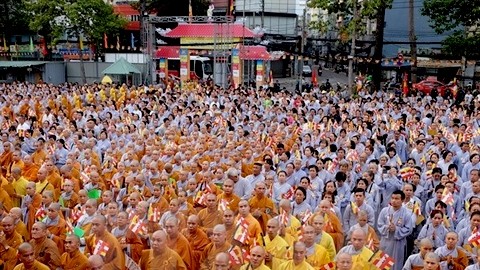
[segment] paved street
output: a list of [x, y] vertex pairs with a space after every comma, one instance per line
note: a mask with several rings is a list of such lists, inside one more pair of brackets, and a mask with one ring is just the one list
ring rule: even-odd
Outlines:
[[[346, 84], [347, 82], [347, 76], [343, 73], [338, 74], [336, 73], [332, 70], [323, 69], [323, 73], [321, 77], [317, 77], [318, 79], [318, 83], [321, 84], [321, 83], [326, 81], [328, 78], [332, 86], [336, 85], [337, 82], [340, 82], [342, 84]], [[291, 77], [287, 78], [278, 78], [278, 80], [282, 88], [285, 87], [288, 89], [290, 89], [295, 87], [297, 78]], [[307, 81], [312, 79], [310, 78], [312, 77], [307, 77]], [[274, 79], [277, 80], [277, 78]]]

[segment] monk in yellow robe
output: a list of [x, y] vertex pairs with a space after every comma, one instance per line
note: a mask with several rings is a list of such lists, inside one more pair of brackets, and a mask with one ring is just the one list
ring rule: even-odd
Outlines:
[[281, 213], [278, 217], [279, 218], [283, 216], [280, 220], [281, 226], [280, 234], [287, 242], [291, 247], [296, 240], [297, 240], [300, 229], [302, 224], [296, 217], [292, 215], [292, 209], [291, 202], [286, 199], [282, 199], [279, 204], [279, 206]]
[[302, 242], [296, 242], [293, 247], [293, 259], [288, 260], [280, 264], [280, 266], [276, 269], [281, 270], [288, 270], [292, 269], [299, 270], [313, 270], [317, 268], [312, 267], [306, 260], [305, 258], [307, 254], [307, 249], [304, 243]]
[[[94, 252], [98, 244], [101, 250], [101, 246], [108, 246], [108, 250], [104, 257], [105, 265], [105, 269], [118, 270], [123, 270], [125, 266], [125, 256], [118, 240], [110, 233], [106, 229], [106, 217], [98, 215], [93, 218], [92, 222], [92, 226], [96, 227], [95, 233], [86, 238], [85, 254], [95, 255]], [[100, 251], [99, 255], [104, 252]]]
[[369, 249], [365, 246], [367, 234], [361, 229], [355, 229], [352, 233], [352, 244], [346, 246], [339, 250], [338, 254], [345, 253], [352, 255], [353, 269], [375, 269], [375, 268], [370, 261], [370, 259], [374, 253]]
[[199, 262], [201, 258], [201, 255], [206, 246], [210, 243], [210, 240], [205, 232], [199, 229], [199, 220], [198, 216], [194, 215], [190, 215], [187, 220], [187, 228], [183, 229], [182, 233], [188, 241], [193, 251], [193, 261]]
[[88, 259], [85, 255], [80, 252], [80, 240], [77, 236], [73, 234], [66, 237], [65, 241], [65, 245], [64, 247], [65, 251], [61, 257], [61, 268], [65, 270], [81, 270], [88, 269]]
[[327, 264], [334, 261], [330, 257], [327, 251], [324, 247], [320, 245], [315, 243], [315, 230], [312, 226], [308, 225], [304, 227], [302, 233], [302, 240], [309, 251], [313, 249], [313, 253], [309, 254], [307, 252], [307, 258], [306, 260], [313, 268], [318, 269]]
[[312, 225], [315, 229], [316, 236], [315, 238], [315, 242], [320, 245], [324, 247], [327, 251], [330, 257], [331, 258], [335, 258], [336, 254], [336, 250], [334, 241], [332, 237], [327, 233], [323, 231], [324, 225], [324, 220], [323, 216], [319, 215], [315, 215], [312, 220]]
[[253, 216], [258, 220], [263, 231], [265, 231], [267, 222], [276, 212], [274, 204], [272, 200], [266, 196], [265, 197], [266, 186], [264, 182], [257, 182], [255, 185], [255, 191], [254, 189], [255, 195], [249, 201], [250, 208]]
[[153, 269], [156, 267], [160, 267], [166, 270], [187, 270], [187, 268], [181, 257], [174, 251], [167, 246], [167, 238], [166, 233], [160, 230], [153, 233], [152, 238], [152, 249], [147, 250], [143, 250], [139, 265], [141, 269]]
[[12, 184], [14, 191], [13, 197], [11, 196], [12, 197], [12, 201], [14, 206], [19, 207], [21, 203], [21, 199], [26, 195], [26, 188], [28, 181], [28, 180], [24, 178], [21, 174], [21, 170], [19, 168], [15, 167], [16, 168], [12, 168], [12, 171], [10, 176], [11, 178]]
[[264, 247], [260, 246], [254, 246], [250, 251], [250, 262], [243, 265], [240, 269], [241, 270], [251, 270], [249, 269], [256, 270], [269, 270], [272, 268], [270, 268], [264, 264], [264, 261], [266, 256], [266, 252]]
[[260, 238], [258, 242], [263, 244], [267, 253], [265, 259], [265, 264], [271, 268], [273, 267], [273, 258], [283, 259], [286, 258], [287, 250], [289, 245], [278, 233], [280, 228], [280, 224], [278, 219], [272, 218], [267, 223], [267, 235], [263, 236], [259, 236]]

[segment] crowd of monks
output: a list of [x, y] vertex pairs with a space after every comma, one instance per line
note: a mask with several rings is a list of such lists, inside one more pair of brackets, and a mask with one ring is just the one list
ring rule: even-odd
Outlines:
[[392, 269], [396, 270], [479, 269], [480, 221], [480, 98], [467, 95], [461, 105], [437, 97], [397, 97], [378, 92], [373, 96], [366, 94], [351, 100], [316, 92], [296, 94], [246, 88], [232, 89], [190, 84], [182, 88], [147, 86], [12, 83], [0, 85], [1, 130], [0, 155], [0, 267], [5, 270], [17, 269], [138, 269], [241, 270], [340, 269]]

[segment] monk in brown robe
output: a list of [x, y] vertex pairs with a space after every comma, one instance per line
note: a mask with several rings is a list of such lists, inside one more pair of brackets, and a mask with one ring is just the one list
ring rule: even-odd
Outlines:
[[4, 178], [9, 171], [9, 168], [12, 162], [12, 158], [13, 154], [11, 144], [10, 142], [4, 142], [3, 145], [4, 152], [0, 154], [0, 167], [2, 174], [2, 175]]
[[143, 250], [139, 265], [141, 269], [154, 269], [156, 265], [161, 267], [166, 270], [186, 270], [187, 268], [181, 257], [174, 251], [167, 246], [167, 238], [166, 233], [160, 230], [153, 233], [152, 238], [152, 249], [147, 250]]
[[336, 215], [331, 209], [331, 202], [327, 200], [322, 200], [319, 205], [319, 213], [324, 216], [325, 227], [324, 231], [331, 235], [333, 239], [335, 244], [336, 250], [340, 250], [343, 246], [344, 240], [344, 236], [341, 224], [338, 217]]
[[24, 166], [22, 172], [22, 176], [28, 180], [31, 181], [36, 182], [37, 180], [37, 174], [40, 167], [40, 166], [34, 163], [33, 162], [32, 156], [28, 155], [27, 155], [23, 157]]
[[[0, 203], [2, 203], [4, 208], [8, 213], [13, 206], [13, 204], [10, 196], [8, 192], [7, 194], [6, 188], [2, 187], [0, 187]], [[13, 192], [13, 187], [11, 189]], [[9, 185], [11, 185], [10, 183]]]
[[80, 239], [75, 235], [68, 235], [65, 240], [64, 252], [61, 257], [61, 265], [62, 269], [67, 270], [83, 270], [88, 268], [88, 259], [85, 255], [80, 252]]
[[218, 196], [218, 203], [221, 209], [222, 207], [222, 203], [226, 208], [230, 209], [236, 213], [238, 210], [238, 205], [240, 201], [240, 199], [237, 195], [233, 193], [234, 184], [235, 184], [232, 179], [227, 179], [224, 181], [223, 188], [223, 193]]
[[210, 243], [210, 239], [208, 237], [205, 232], [199, 229], [199, 218], [195, 215], [190, 215], [187, 220], [187, 228], [182, 230], [182, 234], [186, 237], [193, 251], [193, 258], [195, 262], [199, 262], [201, 258], [201, 255], [205, 247]]
[[222, 211], [218, 210], [217, 205], [217, 198], [215, 194], [208, 194], [206, 197], [206, 203], [207, 207], [206, 208], [199, 211], [198, 216], [200, 220], [200, 226], [202, 226], [207, 232], [212, 230], [215, 225], [223, 223], [222, 222]]
[[48, 266], [52, 269], [56, 269], [61, 266], [60, 257], [60, 253], [58, 248], [54, 241], [48, 238], [47, 237], [47, 226], [42, 222], [37, 222], [32, 226], [30, 243], [34, 250], [36, 260]]
[[[250, 212], [250, 207], [248, 201], [244, 200], [241, 200], [239, 204], [239, 214], [236, 219], [234, 223], [237, 224], [242, 217], [248, 224], [248, 239], [252, 240], [257, 238], [257, 237], [263, 233], [262, 229], [259, 222], [258, 221]], [[244, 244], [247, 244], [253, 247], [254, 242], [253, 241]]]
[[114, 227], [110, 232], [116, 237], [120, 244], [122, 248], [126, 253], [129, 257], [130, 256], [137, 264], [140, 259], [141, 253], [143, 249], [143, 245], [142, 241], [138, 235], [132, 231], [129, 227], [129, 222], [128, 213], [124, 212], [120, 212], [117, 216], [117, 227]]
[[41, 206], [42, 202], [42, 198], [41, 194], [36, 192], [36, 183], [32, 182], [27, 183], [26, 191], [27, 195], [23, 198], [22, 203], [22, 209], [26, 209], [26, 214], [24, 217], [25, 222], [26, 220], [27, 230], [30, 231], [32, 227], [35, 222], [35, 215], [37, 211]]
[[226, 230], [226, 237], [227, 241], [232, 241], [236, 228], [235, 219], [235, 215], [233, 211], [229, 209], [228, 209], [224, 211], [223, 216], [223, 225], [225, 226]]
[[21, 209], [17, 207], [13, 207], [10, 211], [9, 214], [14, 220], [15, 227], [15, 231], [17, 231], [23, 237], [25, 241], [29, 241], [30, 239], [30, 234], [27, 229], [26, 224], [22, 221], [21, 216], [22, 218], [22, 211]]
[[29, 269], [42, 270], [48, 270], [53, 269], [48, 266], [40, 262], [36, 259], [31, 260], [33, 259], [30, 257], [35, 256], [35, 254], [34, 249], [30, 243], [24, 243], [21, 244], [18, 248], [18, 259], [20, 264], [19, 264], [14, 268], [12, 269], [17, 270], [25, 270]]
[[234, 246], [229, 243], [226, 239], [226, 233], [225, 226], [220, 224], [221, 225], [216, 225], [213, 229], [212, 241], [205, 249], [202, 255], [202, 258], [200, 262], [200, 270], [208, 270], [214, 268], [214, 259], [218, 253], [224, 252], [228, 253], [233, 252], [239, 256], [240, 264], [236, 267], [231, 268], [235, 270], [238, 270], [243, 263], [241, 256], [242, 252], [238, 246]]
[[171, 217], [166, 220], [164, 229], [166, 230], [167, 236], [167, 246], [178, 253], [186, 265], [187, 269], [198, 269], [198, 264], [197, 266], [198, 261], [193, 261], [193, 251], [187, 239], [180, 233], [179, 228], [179, 223], [178, 219], [174, 217]]
[[61, 208], [59, 203], [51, 203], [47, 210], [47, 218], [43, 221], [47, 226], [48, 231], [47, 232], [47, 237], [53, 240], [57, 246], [61, 254], [64, 252], [64, 243], [66, 236], [67, 232], [66, 227], [66, 222], [60, 215], [60, 208]]
[[[125, 256], [119, 243], [117, 239], [110, 233], [106, 229], [106, 217], [98, 215], [93, 218], [92, 223], [92, 230], [93, 234], [86, 238], [86, 243], [85, 254], [93, 255], [97, 245], [108, 245], [108, 250], [104, 256], [105, 262], [105, 269], [118, 270], [123, 270], [125, 265]], [[100, 256], [102, 252], [100, 247], [100, 252]]]
[[266, 231], [266, 225], [268, 221], [272, 216], [276, 212], [274, 204], [272, 200], [266, 196], [265, 197], [266, 186], [264, 182], [256, 182], [255, 187], [254, 193], [256, 194], [249, 200], [249, 203], [252, 215], [258, 220], [263, 231]]
[[15, 267], [17, 260], [17, 249], [23, 241], [21, 236], [15, 231], [14, 226], [14, 221], [12, 217], [6, 216], [2, 221], [3, 232], [0, 236], [0, 259], [3, 263], [4, 270], [11, 270]]

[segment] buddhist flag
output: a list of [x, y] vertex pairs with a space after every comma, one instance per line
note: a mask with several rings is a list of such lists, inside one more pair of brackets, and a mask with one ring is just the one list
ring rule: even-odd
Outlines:
[[417, 216], [416, 223], [416, 225], [418, 225], [424, 221], [425, 219], [421, 212], [420, 206], [419, 206], [418, 202], [414, 202], [413, 211], [412, 209], [413, 213]]
[[335, 270], [335, 263], [333, 262], [328, 262], [330, 263], [326, 264], [319, 269], [321, 270]]
[[375, 252], [370, 259], [369, 262], [371, 262], [373, 266], [380, 270], [387, 270], [391, 268], [394, 264], [394, 259], [384, 252], [380, 250], [376, 252]]
[[222, 211], [224, 211], [228, 209], [229, 209], [229, 202], [227, 200], [223, 199], [221, 199], [218, 205], [218, 209]]
[[69, 217], [68, 219], [67, 217], [66, 222], [66, 231], [67, 235], [70, 235], [74, 233], [74, 228], [72, 224], [72, 222]]
[[479, 246], [480, 244], [480, 233], [476, 227], [472, 232], [471, 236], [468, 239], [468, 243], [475, 247]]
[[79, 49], [83, 51], [84, 48], [82, 35], [79, 35]]
[[282, 209], [282, 211], [279, 217], [280, 224], [282, 224], [286, 227], [287, 227], [290, 221], [289, 218], [289, 214], [288, 216], [287, 212]]
[[235, 4], [234, 5], [234, 0], [230, 0], [229, 3], [229, 13], [228, 15], [232, 16], [234, 12]]
[[454, 202], [454, 197], [452, 193], [450, 192], [445, 188], [442, 195], [442, 202], [443, 202], [448, 205], [453, 206]]
[[269, 86], [273, 88], [274, 86], [273, 78], [273, 74], [272, 70], [270, 70], [269, 75]]
[[3, 35], [3, 43], [4, 51], [8, 51], [7, 42], [6, 41], [6, 37], [7, 36]]
[[107, 253], [110, 248], [107, 242], [103, 241], [104, 240], [99, 240], [96, 244], [94, 249], [93, 254], [94, 255], [106, 256]]
[[401, 169], [400, 170], [400, 175], [403, 181], [407, 181], [411, 179], [411, 177], [414, 175], [415, 171], [416, 170], [410, 167], [405, 167]]
[[233, 239], [236, 240], [241, 243], [244, 244], [247, 242], [248, 238], [248, 225], [249, 225], [246, 219], [242, 217], [237, 221], [237, 227], [235, 231]]
[[103, 36], [104, 42], [104, 47], [105, 49], [108, 48], [108, 38], [105, 32], [104, 34], [104, 38]]
[[306, 210], [302, 218], [302, 225], [306, 225], [311, 217], [313, 216], [313, 214], [308, 208], [307, 211]]
[[140, 220], [139, 220], [138, 216], [134, 216], [134, 217], [131, 222], [129, 226], [130, 230], [136, 234], [145, 234], [146, 232], [146, 227], [144, 223]]
[[242, 255], [240, 254], [238, 254], [237, 249], [233, 248], [236, 247], [233, 245], [229, 252], [230, 262], [232, 266], [238, 266], [242, 265]]
[[347, 154], [346, 157], [346, 159], [349, 161], [353, 161], [351, 162], [357, 161], [359, 160], [359, 156], [358, 152], [354, 149], [350, 149]]
[[77, 208], [72, 209], [70, 216], [72, 221], [74, 222], [78, 220], [83, 214], [83, 212], [81, 208], [77, 207]]
[[282, 198], [285, 199], [290, 200], [293, 196], [295, 192], [295, 187], [291, 187], [287, 192], [282, 195]]
[[359, 208], [356, 204], [355, 202], [350, 202], [352, 212], [355, 216], [358, 212], [359, 210]]
[[153, 222], [158, 223], [160, 219], [160, 213], [158, 209], [158, 208], [152, 206], [154, 205], [150, 204], [148, 211], [148, 220]]
[[30, 37], [29, 51], [32, 52], [34, 52], [34, 46], [32, 37]]
[[312, 79], [311, 81], [313, 86], [317, 86], [318, 83], [317, 74], [318, 71], [314, 71], [313, 73], [312, 71]]
[[35, 218], [37, 221], [41, 221], [46, 218], [47, 214], [46, 210], [44, 210], [46, 209], [42, 207], [38, 209], [35, 214]]

